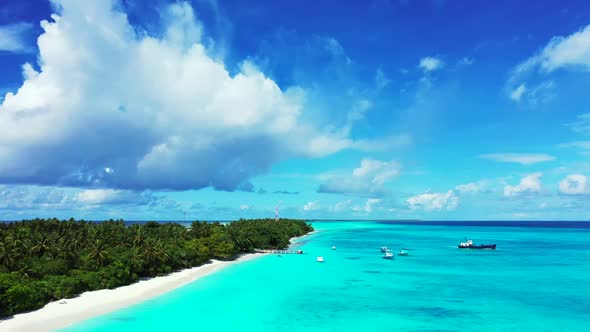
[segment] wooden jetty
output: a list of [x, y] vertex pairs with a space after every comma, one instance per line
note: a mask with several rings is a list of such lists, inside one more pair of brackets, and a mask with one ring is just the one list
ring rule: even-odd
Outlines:
[[303, 251], [301, 250], [257, 250], [257, 252], [262, 253], [281, 254], [303, 254]]

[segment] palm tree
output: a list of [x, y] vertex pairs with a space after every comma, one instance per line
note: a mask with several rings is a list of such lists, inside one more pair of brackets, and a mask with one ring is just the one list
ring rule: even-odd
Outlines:
[[50, 249], [50, 242], [47, 236], [43, 235], [41, 237], [31, 249], [31, 253], [34, 255], [41, 256]]
[[98, 239], [91, 243], [90, 248], [90, 252], [88, 255], [89, 259], [93, 260], [98, 266], [102, 266], [107, 257], [108, 253], [107, 248], [108, 246], [101, 240], [98, 240]]
[[2, 242], [0, 242], [0, 266], [3, 266], [7, 268], [7, 269], [10, 268], [15, 261], [15, 258], [13, 250], [7, 246]]
[[141, 252], [138, 248], [133, 248], [130, 255], [130, 261], [132, 269], [132, 271], [139, 273], [141, 273], [143, 270], [144, 263], [143, 256]]
[[76, 256], [76, 253], [71, 243], [68, 239], [64, 237], [59, 241], [57, 246], [55, 250], [56, 251], [55, 253], [57, 258], [61, 258], [67, 262], [69, 264], [71, 264]]
[[135, 247], [141, 246], [144, 243], [146, 234], [143, 228], [144, 227], [138, 226], [137, 227], [133, 227], [133, 235], [132, 242]]

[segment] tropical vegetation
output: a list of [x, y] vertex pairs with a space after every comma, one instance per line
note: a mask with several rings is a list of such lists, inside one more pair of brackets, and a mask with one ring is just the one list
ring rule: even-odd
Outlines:
[[183, 269], [202, 265], [213, 259], [233, 259], [242, 253], [252, 252], [256, 249], [285, 249], [289, 244], [290, 238], [304, 235], [314, 229], [303, 220], [279, 219], [240, 220], [224, 224], [217, 222], [194, 222], [188, 227], [175, 223], [160, 223], [154, 222], [127, 224], [121, 220], [100, 222], [48, 219], [36, 219], [10, 223], [0, 223], [0, 317], [37, 309], [54, 300], [75, 297], [82, 292], [122, 286], [135, 282], [140, 278], [159, 276]]

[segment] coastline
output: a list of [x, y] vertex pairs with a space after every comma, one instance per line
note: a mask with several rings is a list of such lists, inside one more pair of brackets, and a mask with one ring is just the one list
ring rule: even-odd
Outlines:
[[0, 321], [0, 330], [4, 332], [17, 331], [21, 332], [30, 331], [53, 331], [67, 327], [88, 319], [127, 307], [166, 293], [229, 266], [263, 256], [262, 252], [243, 255], [232, 261], [224, 261], [214, 260], [210, 263], [200, 266], [172, 273], [168, 275], [138, 281], [133, 284], [116, 288], [85, 292], [74, 298], [57, 300], [49, 303], [42, 308], [31, 312], [19, 314]]
[[308, 233], [301, 236], [291, 238], [289, 241], [290, 242], [288, 248], [290, 248], [290, 249], [299, 245], [300, 245], [301, 240], [314, 234], [318, 232], [318, 231], [314, 229], [314, 231]]

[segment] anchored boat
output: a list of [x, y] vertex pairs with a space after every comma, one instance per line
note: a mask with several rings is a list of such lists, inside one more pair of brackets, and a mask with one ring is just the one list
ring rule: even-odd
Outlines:
[[390, 251], [386, 251], [383, 257], [385, 259], [394, 259], [394, 254]]
[[475, 245], [472, 240], [468, 240], [465, 242], [461, 242], [458, 246], [458, 248], [463, 249], [488, 249], [495, 250], [496, 248], [496, 244], [485, 244]]

